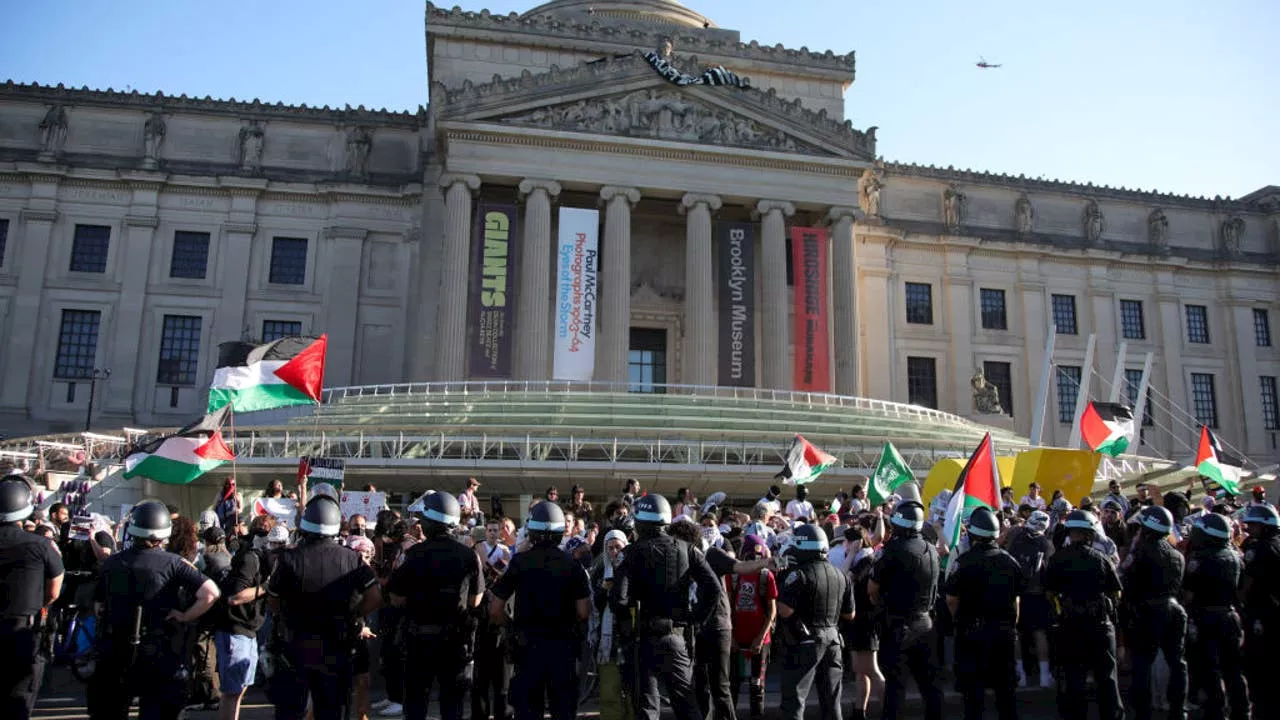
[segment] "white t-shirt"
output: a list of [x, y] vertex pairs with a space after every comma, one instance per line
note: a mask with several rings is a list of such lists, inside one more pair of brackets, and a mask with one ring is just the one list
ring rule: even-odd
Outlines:
[[1033, 498], [1029, 495], [1021, 497], [1020, 505], [1028, 505], [1038, 510], [1044, 510], [1047, 506], [1047, 502], [1043, 496], [1038, 496]]
[[805, 519], [812, 521], [815, 517], [814, 507], [810, 501], [790, 500], [786, 507], [786, 513], [792, 520]]
[[852, 558], [848, 556], [845, 542], [841, 541], [830, 549], [828, 553], [828, 559], [835, 567], [843, 572], [848, 570]]
[[486, 562], [491, 566], [497, 567], [501, 564], [509, 564], [511, 559], [511, 550], [505, 545], [500, 543], [490, 546], [488, 542], [482, 542], [481, 549], [486, 557]]
[[769, 508], [771, 513], [775, 515], [780, 513], [782, 508], [780, 501], [776, 499], [770, 500], [767, 496], [760, 499], [757, 504], [763, 505]]

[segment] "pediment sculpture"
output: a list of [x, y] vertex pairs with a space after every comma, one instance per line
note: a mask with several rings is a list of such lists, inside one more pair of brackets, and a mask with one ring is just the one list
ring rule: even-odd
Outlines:
[[971, 386], [973, 390], [974, 407], [977, 412], [983, 414], [1004, 414], [1000, 401], [998, 388], [987, 380], [982, 369], [977, 369], [971, 379]]
[[541, 108], [522, 114], [501, 118], [498, 122], [559, 130], [699, 143], [820, 155], [828, 154], [777, 129], [730, 111], [696, 102], [680, 91], [651, 89], [620, 95], [586, 99], [572, 103]]

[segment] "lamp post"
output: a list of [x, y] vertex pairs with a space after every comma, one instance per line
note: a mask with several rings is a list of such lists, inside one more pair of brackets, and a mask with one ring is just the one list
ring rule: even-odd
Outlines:
[[93, 368], [90, 374], [90, 394], [88, 400], [88, 405], [86, 414], [85, 431], [89, 431], [91, 423], [96, 384], [99, 379], [104, 381], [110, 377], [111, 373], [111, 369], [105, 369]]

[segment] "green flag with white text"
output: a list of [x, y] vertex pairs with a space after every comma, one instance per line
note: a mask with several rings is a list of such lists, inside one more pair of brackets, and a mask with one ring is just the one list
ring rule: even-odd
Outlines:
[[[876, 470], [870, 479], [868, 490], [868, 497], [871, 507], [875, 508], [885, 502], [888, 497], [896, 492], [898, 488], [908, 483], [915, 489], [915, 478], [909, 466], [891, 442], [886, 442]], [[914, 493], [914, 497], [909, 499], [918, 499], [918, 493]]]

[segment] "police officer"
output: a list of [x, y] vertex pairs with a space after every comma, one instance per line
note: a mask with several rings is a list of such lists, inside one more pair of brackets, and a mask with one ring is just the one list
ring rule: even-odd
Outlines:
[[1083, 720], [1087, 717], [1086, 678], [1090, 670], [1094, 676], [1101, 720], [1120, 720], [1124, 713], [1118, 687], [1114, 614], [1122, 587], [1115, 566], [1093, 546], [1098, 527], [1088, 511], [1072, 510], [1064, 521], [1067, 537], [1065, 546], [1053, 555], [1046, 569], [1045, 588], [1050, 597], [1060, 607], [1057, 640], [1057, 648], [1062, 669], [1059, 679], [1059, 709], [1064, 720]]
[[1157, 654], [1162, 650], [1169, 669], [1168, 696], [1170, 720], [1182, 720], [1185, 716], [1187, 669], [1185, 654], [1187, 615], [1180, 602], [1185, 565], [1184, 558], [1168, 540], [1173, 531], [1173, 515], [1165, 508], [1153, 505], [1138, 512], [1139, 537], [1123, 563], [1121, 574], [1127, 618], [1126, 630], [1132, 658], [1132, 677], [1131, 700], [1137, 720], [1147, 720], [1152, 714], [1152, 694], [1151, 673]]
[[514, 556], [506, 572], [492, 588], [489, 614], [491, 622], [498, 625], [507, 623], [506, 602], [515, 597], [514, 614], [510, 639], [515, 668], [511, 683], [510, 696], [517, 720], [541, 720], [548, 704], [552, 720], [572, 720], [576, 715], [579, 690], [577, 663], [584, 633], [581, 627], [590, 617], [590, 586], [585, 568], [559, 547], [566, 531], [566, 518], [560, 507], [552, 501], [543, 501], [534, 506], [524, 528], [533, 547]]
[[925, 515], [924, 505], [914, 501], [905, 501], [896, 506], [890, 519], [892, 534], [874, 565], [868, 585], [868, 594], [877, 608], [877, 623], [880, 640], [880, 666], [885, 676], [885, 684], [882, 719], [896, 720], [905, 699], [905, 678], [908, 670], [914, 678], [924, 700], [926, 720], [939, 720], [942, 716], [942, 693], [937, 680], [938, 670], [934, 654], [936, 636], [931, 615], [938, 589], [940, 563], [936, 547], [921, 537]]
[[62, 590], [63, 564], [53, 544], [43, 536], [23, 531], [22, 524], [33, 512], [32, 493], [26, 477], [11, 474], [0, 482], [0, 588], [0, 659], [0, 717], [24, 720], [29, 716], [42, 681], [45, 658], [38, 652], [39, 634], [34, 624], [41, 610], [56, 600]]
[[998, 716], [1002, 720], [1015, 720], [1016, 654], [1017, 641], [1015, 632], [1019, 609], [1019, 598], [1025, 587], [1021, 567], [1013, 557], [995, 544], [1001, 526], [993, 512], [984, 506], [973, 510], [967, 522], [970, 549], [958, 557], [956, 567], [945, 583], [946, 604], [957, 627], [955, 651], [957, 683], [964, 697], [964, 717], [968, 720], [982, 720], [985, 702], [985, 690], [989, 685], [994, 691]]
[[1229, 699], [1232, 720], [1249, 720], [1250, 708], [1242, 655], [1243, 631], [1240, 617], [1236, 609], [1237, 589], [1242, 572], [1242, 560], [1230, 545], [1231, 527], [1227, 519], [1220, 514], [1210, 513], [1199, 518], [1191, 530], [1183, 590], [1189, 609], [1189, 654], [1194, 660], [1193, 669], [1207, 695], [1202, 708], [1204, 720], [1226, 720], [1224, 701]]
[[[715, 575], [703, 557], [690, 544], [666, 535], [662, 530], [671, 523], [671, 507], [661, 495], [650, 494], [635, 499], [633, 507], [637, 541], [626, 549], [616, 573], [610, 599], [616, 618], [630, 618], [634, 608], [635, 626], [631, 633], [636, 641], [637, 663], [637, 717], [643, 720], [658, 720], [660, 709], [658, 678], [662, 678], [669, 702], [678, 720], [703, 720], [692, 686], [692, 659], [683, 633], [690, 627], [699, 628], [711, 618], [722, 590]], [[697, 601], [691, 611], [689, 602], [691, 585], [695, 588]]]
[[277, 720], [300, 720], [307, 715], [309, 695], [315, 720], [335, 720], [344, 717], [352, 684], [352, 657], [358, 632], [355, 621], [382, 604], [381, 592], [374, 573], [357, 554], [337, 542], [342, 519], [338, 501], [328, 495], [317, 495], [306, 503], [299, 525], [299, 545], [280, 552], [267, 587], [268, 600], [278, 631], [276, 651], [278, 667], [270, 685]]
[[1244, 609], [1245, 649], [1245, 667], [1256, 718], [1276, 717], [1280, 712], [1280, 700], [1277, 696], [1275, 678], [1270, 675], [1274, 666], [1275, 648], [1280, 635], [1280, 515], [1271, 505], [1252, 505], [1247, 508], [1244, 523], [1249, 536], [1244, 545], [1244, 577], [1241, 589]]
[[829, 542], [824, 531], [814, 524], [802, 524], [795, 531], [786, 555], [796, 564], [783, 575], [777, 603], [779, 626], [785, 645], [783, 661], [781, 715], [786, 720], [802, 720], [811, 685], [817, 680], [821, 718], [825, 720], [841, 720], [843, 660], [842, 655], [843, 642], [839, 629], [839, 620], [852, 621], [855, 611], [851, 584], [845, 574], [827, 560]]
[[[186, 560], [162, 549], [171, 532], [171, 514], [163, 503], [148, 500], [132, 508], [128, 532], [133, 541], [129, 549], [111, 556], [103, 562], [94, 597], [101, 618], [98, 642], [99, 658], [87, 692], [88, 713], [93, 720], [125, 719], [132, 699], [137, 696], [141, 718], [178, 718], [185, 704], [187, 670], [184, 666], [183, 648], [173, 640], [181, 633], [180, 625], [190, 623], [205, 614], [221, 595], [217, 585]], [[180, 609], [184, 593], [196, 599], [188, 608]]]
[[481, 562], [477, 554], [452, 537], [461, 520], [460, 503], [449, 493], [437, 492], [424, 497], [422, 516], [423, 541], [414, 545], [405, 553], [403, 564], [393, 572], [388, 588], [391, 606], [404, 609], [405, 687], [404, 713], [406, 720], [425, 720], [432, 685], [438, 683], [441, 720], [460, 720], [465, 692], [470, 683], [467, 673], [473, 658], [475, 630], [474, 610], [479, 606], [485, 587]]

